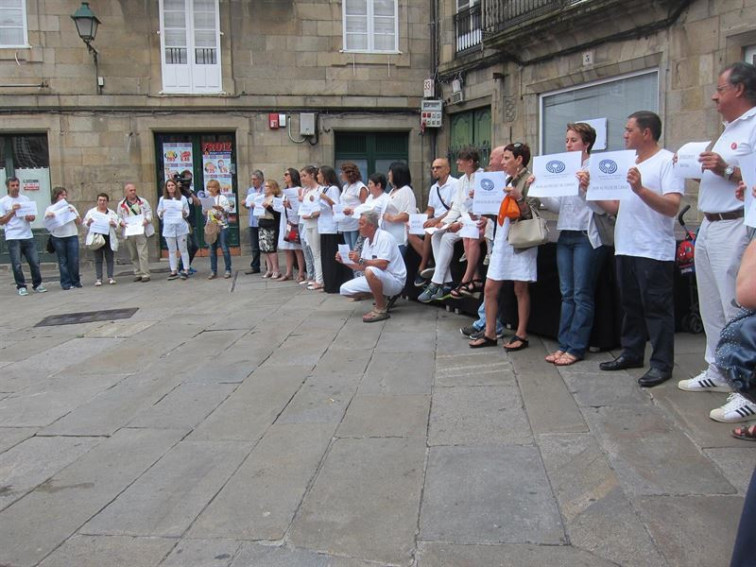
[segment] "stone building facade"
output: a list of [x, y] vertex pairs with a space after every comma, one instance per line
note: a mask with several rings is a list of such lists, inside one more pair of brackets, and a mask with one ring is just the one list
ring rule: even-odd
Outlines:
[[[316, 164], [335, 164], [348, 158], [359, 162], [366, 173], [385, 170], [389, 162], [399, 158], [409, 162], [419, 196], [428, 179], [426, 164], [431, 157], [428, 136], [421, 135], [419, 115], [424, 79], [431, 74], [428, 4], [419, 0], [187, 0], [91, 0], [90, 7], [101, 22], [93, 47], [98, 51], [97, 66], [78, 34], [71, 18], [81, 0], [12, 0], [22, 11], [0, 13], [0, 20], [20, 23], [15, 35], [0, 35], [0, 143], [1, 175], [20, 174], [22, 186], [44, 206], [46, 187], [67, 186], [70, 198], [81, 210], [93, 206], [97, 192], [109, 192], [112, 205], [126, 181], [135, 181], [141, 194], [156, 202], [161, 182], [172, 170], [192, 169], [196, 187], [226, 169], [224, 188], [243, 198], [252, 170], [259, 169], [281, 182], [284, 168]], [[301, 136], [300, 128], [313, 118], [306, 113], [315, 113], [313, 135]], [[240, 229], [232, 243], [245, 245], [246, 231]], [[246, 227], [246, 209], [240, 209], [238, 225]], [[189, 162], [182, 160], [182, 149], [192, 154]]]

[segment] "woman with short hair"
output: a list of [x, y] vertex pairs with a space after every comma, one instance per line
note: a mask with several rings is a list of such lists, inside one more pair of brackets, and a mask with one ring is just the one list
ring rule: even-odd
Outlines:
[[[114, 210], [108, 209], [109, 197], [107, 193], [99, 193], [97, 197], [97, 205], [86, 213], [83, 222], [88, 228], [94, 221], [94, 215], [97, 214], [105, 215], [108, 219], [110, 229], [108, 234], [102, 235], [104, 239], [104, 245], [94, 250], [93, 253], [95, 262], [96, 280], [94, 285], [97, 287], [102, 286], [103, 274], [103, 263], [106, 263], [108, 283], [115, 286], [116, 282], [114, 278], [114, 253], [118, 251], [119, 242], [117, 236], [116, 229], [118, 225], [118, 217]], [[87, 235], [85, 242], [85, 246], [90, 246], [94, 243], [95, 234], [90, 230]]]
[[[365, 202], [369, 194], [367, 186], [362, 181], [362, 176], [360, 170], [356, 164], [352, 162], [344, 162], [341, 166], [341, 177], [345, 183], [343, 186], [341, 196], [341, 204], [345, 207], [353, 209]], [[344, 236], [344, 242], [350, 246], [350, 250], [354, 250], [359, 235], [358, 224], [359, 220], [345, 215], [345, 219], [338, 223], [338, 229]]]
[[71, 204], [63, 205], [62, 201], [67, 200], [67, 189], [63, 187], [54, 187], [52, 194], [52, 203], [45, 211], [45, 219], [52, 219], [65, 211], [76, 214], [74, 218], [65, 223], [50, 230], [50, 237], [55, 250], [58, 263], [61, 287], [64, 291], [73, 288], [81, 288], [79, 265], [79, 246], [78, 227], [82, 221], [76, 208]]
[[207, 188], [213, 201], [212, 207], [206, 211], [206, 223], [214, 223], [219, 225], [219, 230], [216, 240], [209, 245], [211, 272], [208, 276], [208, 280], [217, 278], [218, 263], [217, 254], [218, 248], [221, 249], [224, 260], [224, 278], [229, 279], [232, 275], [231, 257], [228, 242], [228, 234], [229, 230], [228, 215], [232, 210], [232, 206], [226, 197], [220, 193], [221, 187], [219, 182], [215, 179], [211, 179], [207, 184]]

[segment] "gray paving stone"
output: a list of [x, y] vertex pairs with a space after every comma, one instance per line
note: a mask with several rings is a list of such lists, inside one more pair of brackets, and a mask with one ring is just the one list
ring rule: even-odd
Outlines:
[[166, 559], [161, 563], [159, 567], [229, 567], [241, 548], [242, 543], [238, 541], [219, 539], [188, 539], [184, 538], [179, 541]]
[[645, 495], [730, 494], [736, 491], [710, 461], [702, 455], [689, 439], [667, 421], [658, 408], [628, 407], [613, 407], [587, 410], [585, 415], [591, 429], [598, 437], [626, 491], [632, 496]]
[[303, 549], [296, 549], [289, 547], [266, 546], [257, 544], [245, 543], [231, 567], [246, 567], [254, 565], [256, 567], [373, 567], [381, 563], [366, 562], [358, 559], [336, 556]]
[[563, 433], [576, 432], [587, 432], [587, 426], [578, 407], [566, 387], [558, 371], [552, 367], [521, 377], [518, 381], [521, 393], [532, 429], [536, 434], [541, 433], [559, 432]]
[[[330, 375], [329, 379], [321, 379], [310, 377], [294, 396], [278, 419], [276, 423], [330, 423], [337, 425], [341, 422], [347, 407], [356, 392], [358, 381], [347, 376]], [[337, 376], [341, 379], [333, 379]]]
[[518, 388], [511, 386], [464, 387], [438, 389], [434, 391], [430, 419], [428, 444], [432, 446], [439, 445], [481, 445], [504, 444], [533, 444], [533, 438]]
[[394, 329], [384, 331], [381, 335], [375, 348], [376, 356], [385, 356], [386, 353], [427, 352], [431, 352], [435, 351], [436, 333], [435, 329], [431, 325], [430, 329], [422, 331], [410, 331]]
[[430, 449], [423, 500], [419, 539], [426, 541], [439, 541], [462, 544], [532, 543], [560, 545], [567, 543], [558, 509], [537, 449], [533, 447], [436, 447]]
[[382, 331], [380, 325], [365, 324], [362, 320], [352, 316], [340, 330], [330, 347], [331, 350], [339, 350], [356, 351], [373, 349], [377, 343]]
[[620, 565], [643, 567], [664, 567], [666, 564], [625, 495], [616, 476], [593, 436], [585, 434], [539, 435], [537, 440], [550, 482], [557, 499], [571, 544]]
[[743, 502], [743, 498], [739, 496], [686, 496], [682, 497], [643, 497], [636, 500], [636, 505], [648, 527], [650, 533], [671, 567], [725, 567], [729, 565]]
[[289, 537], [292, 545], [317, 551], [385, 563], [408, 564], [415, 546], [414, 539], [422, 487], [425, 447], [423, 441], [408, 439], [337, 439], [333, 444], [322, 468], [294, 520]]
[[317, 376], [333, 374], [340, 375], [351, 375], [361, 379], [373, 355], [373, 351], [368, 348], [351, 350], [341, 349], [334, 349], [332, 345], [317, 362], [312, 372], [312, 376]]
[[88, 338], [122, 338], [135, 336], [140, 334], [153, 325], [158, 322], [154, 320], [133, 321], [127, 320], [120, 320], [118, 321], [112, 321], [106, 324], [101, 325], [84, 333], [84, 336]]
[[200, 423], [237, 388], [237, 384], [181, 384], [152, 406], [141, 411], [128, 423], [127, 427], [160, 428], [194, 428]]
[[121, 430], [111, 438], [103, 442], [10, 507], [0, 513], [0, 564], [4, 563], [19, 567], [35, 565], [70, 536], [83, 524], [128, 486], [185, 435], [187, 431], [167, 430]]
[[703, 451], [718, 467], [726, 478], [737, 490], [739, 494], [744, 495], [746, 491], [756, 464], [756, 447], [750, 446], [743, 447], [742, 442], [740, 446], [735, 448], [710, 448]]
[[97, 445], [102, 440], [95, 438], [34, 437], [24, 441], [0, 455], [0, 511], [22, 497], [31, 490], [48, 479]]
[[503, 358], [497, 353], [489, 353], [485, 351], [469, 351], [462, 354], [451, 354], [437, 353], [435, 373], [435, 387], [463, 386], [479, 386], [484, 385], [488, 386], [517, 385], [511, 363]]
[[382, 356], [376, 353], [371, 360], [359, 389], [360, 394], [402, 395], [407, 394], [430, 394], [432, 385], [434, 365], [434, 352], [416, 352], [414, 353], [386, 353]]
[[288, 529], [305, 493], [329, 445], [335, 426], [326, 424], [277, 424], [272, 426], [247, 459], [193, 525], [189, 535], [193, 538], [226, 538], [244, 540], [281, 540]]
[[272, 366], [262, 365], [199, 425], [191, 435], [191, 440], [210, 440], [247, 441], [256, 442], [277, 418], [303, 384], [311, 369], [311, 366]]
[[33, 437], [38, 430], [37, 428], [2, 427], [0, 427], [0, 454], [6, 451], [20, 443], [26, 439]]
[[382, 396], [362, 395], [354, 398], [337, 432], [337, 437], [412, 437], [426, 439], [431, 397], [426, 395]]
[[80, 533], [90, 535], [118, 535], [172, 537], [180, 537], [217, 493], [251, 450], [251, 446], [246, 443], [229, 442], [215, 443], [183, 441], [172, 449], [113, 502], [80, 529]]
[[638, 386], [637, 382], [624, 372], [602, 372], [598, 371], [586, 372], [569, 371], [559, 369], [568, 389], [580, 407], [628, 406], [647, 405], [650, 397]]
[[215, 330], [249, 330], [255, 327], [258, 323], [274, 316], [277, 307], [273, 306], [267, 306], [261, 307], [256, 305], [251, 309], [245, 309], [241, 308], [236, 311], [227, 314], [222, 318], [214, 323], [209, 328]]
[[492, 545], [462, 545], [449, 543], [419, 542], [416, 567], [545, 567], [616, 567], [617, 564], [599, 558], [585, 551], [568, 546], [516, 544]]
[[69, 539], [58, 549], [51, 554], [41, 563], [39, 567], [101, 567], [105, 566], [118, 567], [156, 567], [166, 555], [176, 544], [175, 540], [166, 538], [96, 537], [76, 535]]
[[265, 363], [269, 365], [292, 365], [296, 366], [305, 365], [315, 366], [318, 362], [335, 335], [336, 331], [318, 330], [316, 333], [311, 331], [306, 334], [297, 334], [293, 333], [289, 335], [279, 348], [271, 356]]

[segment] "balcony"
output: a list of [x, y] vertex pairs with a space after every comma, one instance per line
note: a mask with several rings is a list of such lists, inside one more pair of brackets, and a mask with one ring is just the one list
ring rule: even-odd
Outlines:
[[456, 44], [456, 54], [462, 54], [468, 52], [477, 48], [480, 49], [482, 45], [483, 34], [482, 25], [482, 13], [480, 3], [459, 11], [454, 17]]

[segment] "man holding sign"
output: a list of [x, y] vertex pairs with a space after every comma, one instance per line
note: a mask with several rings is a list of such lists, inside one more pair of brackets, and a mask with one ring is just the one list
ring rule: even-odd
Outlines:
[[636, 166], [627, 170], [627, 181], [633, 193], [630, 197], [621, 201], [598, 201], [608, 213], [617, 215], [615, 230], [615, 249], [617, 277], [623, 313], [621, 336], [622, 353], [614, 360], [600, 364], [601, 370], [611, 371], [642, 367], [647, 333], [652, 346], [649, 371], [637, 381], [643, 387], [656, 386], [671, 378], [674, 361], [674, 310], [673, 281], [676, 244], [674, 232], [674, 222], [684, 190], [683, 180], [674, 174], [672, 153], [660, 147], [658, 142], [661, 136], [661, 120], [654, 112], [639, 111], [629, 115], [624, 134], [626, 148], [637, 152]]
[[18, 295], [23, 296], [28, 295], [27, 287], [22, 268], [21, 259], [22, 254], [26, 257], [31, 273], [34, 292], [43, 293], [47, 291], [43, 285], [38, 255], [35, 245], [31, 228], [31, 224], [35, 219], [34, 215], [17, 216], [17, 210], [22, 208], [22, 204], [31, 202], [26, 196], [19, 195], [20, 187], [20, 180], [16, 177], [9, 177], [6, 181], [7, 195], [0, 200], [0, 225], [4, 226], [5, 238], [8, 249]]

